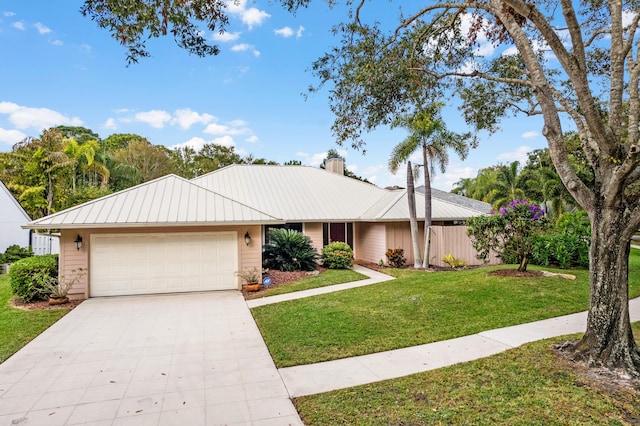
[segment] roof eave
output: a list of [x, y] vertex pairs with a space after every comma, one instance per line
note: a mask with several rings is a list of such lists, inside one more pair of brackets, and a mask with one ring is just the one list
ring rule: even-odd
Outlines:
[[100, 229], [107, 228], [111, 229], [118, 228], [146, 228], [169, 227], [190, 227], [213, 226], [217, 227], [224, 226], [262, 225], [269, 224], [284, 224], [286, 221], [273, 219], [275, 220], [230, 221], [220, 222], [181, 222], [143, 223], [126, 223], [76, 224], [44, 224], [30, 223], [20, 226], [24, 229]]

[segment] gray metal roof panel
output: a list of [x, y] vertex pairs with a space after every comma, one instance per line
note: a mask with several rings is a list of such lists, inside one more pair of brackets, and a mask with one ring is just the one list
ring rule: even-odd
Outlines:
[[[112, 194], [28, 223], [25, 227], [37, 229], [43, 228], [98, 227], [113, 225], [126, 226], [135, 226], [207, 224], [217, 225], [247, 223], [281, 223], [282, 220], [219, 194], [210, 191], [175, 175], [169, 175], [164, 177]], [[187, 208], [193, 204], [205, 206], [201, 209]]]

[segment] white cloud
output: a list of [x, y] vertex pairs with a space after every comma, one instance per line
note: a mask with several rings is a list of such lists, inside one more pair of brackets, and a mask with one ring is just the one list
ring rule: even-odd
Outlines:
[[0, 114], [7, 114], [9, 121], [19, 129], [33, 128], [39, 131], [60, 125], [83, 126], [82, 120], [77, 117], [69, 117], [47, 108], [34, 108], [22, 106], [9, 102], [0, 102]]
[[257, 136], [253, 135], [245, 139], [245, 141], [251, 143], [255, 143], [259, 141], [259, 138]]
[[528, 159], [527, 155], [532, 149], [531, 147], [524, 145], [526, 146], [521, 146], [510, 152], [499, 154], [496, 158], [499, 160], [503, 160], [511, 162], [518, 161], [522, 164], [526, 163]]
[[208, 134], [217, 135], [236, 135], [248, 133], [248, 129], [241, 127], [232, 127], [225, 125], [216, 123], [212, 123], [207, 126], [203, 132]]
[[216, 118], [208, 113], [200, 114], [188, 108], [185, 109], [180, 109], [175, 111], [175, 116], [173, 122], [177, 123], [181, 128], [185, 129], [189, 129], [192, 125], [197, 123], [206, 124], [210, 122]]
[[295, 153], [296, 156], [305, 158], [309, 156], [309, 154], [305, 152], [299, 151]]
[[113, 118], [108, 118], [103, 125], [104, 128], [113, 130], [117, 128], [116, 120]]
[[240, 119], [236, 119], [229, 122], [230, 125], [236, 127], [245, 127], [249, 124], [245, 121]]
[[228, 147], [233, 147], [235, 146], [235, 142], [233, 138], [233, 137], [226, 135], [221, 137], [212, 139], [210, 143], [217, 145]]
[[35, 25], [34, 23], [34, 27], [38, 30], [39, 34], [44, 34], [51, 33], [52, 31], [52, 30], [43, 24], [39, 22], [38, 21]]
[[134, 118], [138, 121], [146, 123], [155, 128], [163, 128], [166, 123], [171, 121], [172, 118], [170, 114], [165, 111], [161, 110], [150, 110], [152, 111], [140, 112], [135, 114]]
[[283, 27], [284, 28], [274, 30], [274, 33], [283, 37], [286, 38], [293, 36], [293, 30], [289, 27], [287, 26]]
[[247, 9], [246, 0], [227, 0], [226, 5], [226, 9], [229, 14], [238, 16], [245, 25], [252, 29], [254, 25], [261, 25], [265, 20], [271, 16], [266, 12], [253, 7]]
[[625, 10], [623, 10], [622, 15], [622, 23], [623, 27], [627, 27], [632, 23], [635, 16], [635, 15], [640, 12], [629, 9]]
[[246, 8], [246, 0], [228, 0], [226, 3], [226, 10], [227, 10], [229, 14], [233, 14], [240, 15]]
[[432, 181], [432, 187], [434, 187], [446, 191], [450, 191], [456, 182], [463, 178], [469, 178], [473, 177], [477, 174], [477, 170], [471, 167], [462, 167], [458, 165], [450, 165], [446, 170], [444, 174], [437, 174]]
[[[474, 51], [474, 55], [475, 54], [482, 57], [487, 57], [491, 56], [495, 52], [495, 48], [492, 43], [488, 41], [486, 34], [483, 30], [479, 30], [481, 31], [475, 33], [477, 37], [476, 42], [478, 45]], [[467, 13], [462, 16], [462, 26], [461, 28], [462, 34], [467, 34], [471, 28], [473, 20], [476, 19], [473, 15]], [[482, 25], [482, 28], [486, 28], [486, 25]]]
[[[193, 137], [186, 141], [169, 147], [171, 149], [175, 149], [182, 148], [187, 146], [192, 148], [196, 151], [201, 150], [205, 144], [213, 144], [226, 147], [234, 147], [235, 143], [234, 139], [230, 136], [221, 136], [223, 137], [215, 138], [210, 140], [206, 140], [200, 137]], [[240, 152], [236, 150], [236, 154]]]
[[3, 14], [3, 16], [7, 17], [11, 17], [17, 15], [13, 12], [9, 11], [4, 11]]
[[264, 20], [268, 19], [271, 15], [267, 13], [256, 8], [253, 7], [246, 10], [242, 13], [242, 22], [248, 26], [250, 30], [255, 26], [260, 26]]
[[539, 136], [539, 133], [536, 131], [529, 131], [522, 134], [521, 137], [527, 139], [535, 138]]
[[18, 22], [15, 22], [11, 25], [16, 29], [25, 31], [25, 25], [23, 21], [16, 21]]
[[215, 41], [224, 42], [228, 42], [235, 41], [240, 38], [241, 33], [239, 32], [227, 32], [219, 33], [221, 32], [218, 32], [214, 33], [213, 38]]
[[204, 139], [199, 137], [194, 137], [184, 142], [174, 145], [168, 148], [175, 149], [182, 148], [187, 147], [187, 146], [192, 148], [196, 151], [198, 151], [208, 142]]
[[291, 27], [287, 26], [284, 27], [279, 29], [274, 30], [274, 33], [285, 38], [289, 38], [295, 34], [296, 38], [301, 38], [303, 33], [305, 29], [301, 24], [295, 32], [294, 31]]
[[231, 50], [236, 52], [247, 51], [251, 51], [256, 57], [260, 56], [260, 52], [252, 45], [244, 43], [239, 44], [235, 45], [231, 48]]
[[51, 44], [55, 45], [56, 46], [63, 46], [63, 41], [57, 39], [52, 41], [51, 40]]
[[23, 133], [17, 130], [7, 130], [0, 127], [0, 143], [6, 143], [12, 145], [26, 138], [26, 134]]

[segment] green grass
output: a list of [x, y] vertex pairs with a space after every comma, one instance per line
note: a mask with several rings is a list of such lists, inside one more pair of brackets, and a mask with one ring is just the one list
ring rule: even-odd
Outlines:
[[[492, 267], [464, 271], [435, 273], [409, 270], [395, 271], [401, 278], [388, 282], [302, 299], [254, 308], [252, 312], [277, 366], [282, 367], [318, 362], [418, 345], [473, 334], [486, 330], [544, 319], [588, 309], [589, 289], [588, 270], [569, 271], [577, 276], [576, 282], [557, 278], [504, 278], [486, 275], [488, 271], [496, 269]], [[634, 250], [630, 258], [630, 293], [632, 297], [640, 296], [640, 251]]]
[[9, 276], [5, 274], [0, 275], [0, 364], [67, 313], [71, 309], [63, 308], [35, 311], [28, 311], [15, 308], [10, 305], [12, 294], [9, 282]]
[[[633, 392], [606, 393], [590, 385], [582, 378], [574, 374], [559, 361], [550, 349], [552, 344], [580, 336], [576, 335], [536, 342], [490, 357], [406, 377], [295, 399], [294, 403], [306, 425], [434, 425], [463, 424], [494, 425], [611, 425], [638, 424], [640, 410], [640, 394]], [[640, 323], [635, 323], [634, 334], [640, 337]]]
[[308, 277], [289, 283], [275, 287], [265, 289], [246, 298], [252, 299], [283, 294], [327, 286], [366, 279], [368, 277], [349, 269], [345, 270], [334, 270], [330, 269], [315, 277]]

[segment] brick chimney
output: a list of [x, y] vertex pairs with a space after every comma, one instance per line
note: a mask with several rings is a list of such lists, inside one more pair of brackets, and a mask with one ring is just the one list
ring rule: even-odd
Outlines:
[[327, 171], [341, 175], [344, 175], [344, 160], [341, 158], [330, 158], [332, 159], [327, 159], [325, 164], [325, 168]]

